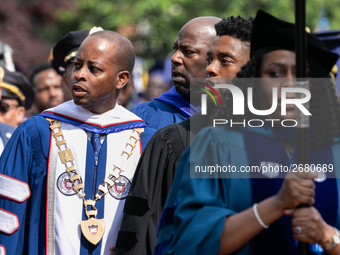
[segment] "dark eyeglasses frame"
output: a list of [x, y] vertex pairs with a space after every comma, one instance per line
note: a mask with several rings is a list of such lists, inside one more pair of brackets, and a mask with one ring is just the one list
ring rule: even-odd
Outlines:
[[8, 112], [11, 107], [13, 106], [17, 108], [21, 105], [17, 104], [7, 103], [0, 100], [0, 113], [4, 114]]

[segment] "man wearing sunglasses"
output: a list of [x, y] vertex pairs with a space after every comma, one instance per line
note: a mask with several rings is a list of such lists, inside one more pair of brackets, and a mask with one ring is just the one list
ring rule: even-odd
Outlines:
[[0, 66], [0, 133], [0, 156], [7, 143], [15, 129], [23, 120], [26, 110], [29, 109], [34, 99], [34, 93], [31, 87], [29, 82], [21, 73], [15, 72], [11, 72], [4, 68]]
[[16, 128], [23, 120], [26, 112], [25, 107], [19, 104], [18, 100], [10, 98], [2, 98], [0, 101], [0, 122], [11, 126]]
[[[0, 124], [0, 155], [1, 155], [4, 148], [8, 142], [13, 133], [15, 129], [14, 127], [1, 123]], [[0, 105], [0, 112], [2, 112], [2, 108]], [[1, 92], [1, 88], [0, 86], [0, 90]]]
[[4, 76], [1, 84], [2, 88], [0, 104], [0, 122], [11, 126], [16, 127], [23, 122], [26, 111], [31, 108], [34, 98], [34, 92], [29, 81], [21, 73], [17, 72], [11, 72], [4, 68]]

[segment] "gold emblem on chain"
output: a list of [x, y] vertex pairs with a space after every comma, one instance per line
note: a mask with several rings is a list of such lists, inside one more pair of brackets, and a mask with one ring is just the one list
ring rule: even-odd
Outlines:
[[[59, 122], [49, 118], [45, 118], [50, 122], [50, 128], [53, 132], [53, 137], [55, 138], [56, 144], [59, 150], [58, 154], [61, 161], [66, 166], [66, 172], [69, 174], [70, 180], [73, 184], [73, 188], [78, 195], [83, 201], [86, 215], [88, 219], [80, 223], [81, 230], [85, 238], [90, 242], [95, 245], [101, 240], [105, 230], [105, 224], [104, 219], [97, 219], [97, 209], [95, 206], [96, 202], [109, 192], [110, 188], [114, 186], [116, 181], [124, 171], [121, 166], [113, 165], [113, 168], [104, 180], [103, 184], [99, 185], [96, 195], [94, 200], [90, 199], [86, 200], [85, 195], [84, 185], [79, 174], [78, 173], [74, 164], [74, 157], [70, 148], [68, 148]], [[132, 134], [125, 146], [125, 148], [122, 152], [121, 157], [126, 154], [126, 160], [128, 160], [137, 144], [140, 139], [140, 134], [144, 132], [144, 128], [137, 128], [132, 130]], [[87, 207], [91, 207], [90, 211]], [[124, 163], [124, 158], [121, 162]]]

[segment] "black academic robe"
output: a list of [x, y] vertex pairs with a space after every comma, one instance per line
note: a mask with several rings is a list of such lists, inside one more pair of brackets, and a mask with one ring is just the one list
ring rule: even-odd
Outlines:
[[[147, 145], [140, 159], [130, 188], [130, 192], [125, 203], [123, 220], [118, 235], [116, 246], [116, 254], [119, 255], [151, 255], [155, 246], [157, 237], [157, 225], [164, 204], [172, 183], [179, 159], [186, 148], [195, 135], [207, 124], [206, 117], [198, 113], [182, 122], [170, 125], [163, 128], [156, 132]], [[190, 128], [190, 123], [196, 123]]]

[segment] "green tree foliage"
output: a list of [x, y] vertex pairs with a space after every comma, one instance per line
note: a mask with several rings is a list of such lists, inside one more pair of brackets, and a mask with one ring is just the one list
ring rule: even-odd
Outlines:
[[[290, 22], [294, 22], [294, 0], [288, 0], [201, 0], [199, 1], [187, 0], [89, 0], [76, 0], [76, 9], [68, 10], [59, 10], [57, 14], [58, 26], [58, 31], [55, 35], [56, 39], [70, 30], [87, 29], [95, 25], [101, 26], [105, 29], [116, 30], [123, 26], [134, 25], [136, 33], [129, 38], [134, 42], [138, 55], [142, 56], [147, 59], [151, 59], [164, 58], [171, 53], [172, 42], [176, 39], [179, 30], [186, 22], [195, 17], [200, 16], [212, 16], [223, 17], [240, 15], [244, 17], [255, 16], [257, 10], [261, 9]], [[326, 16], [329, 20], [331, 29], [340, 28], [340, 0], [307, 0], [307, 24], [312, 30], [315, 26], [318, 18], [319, 10], [325, 10]], [[119, 31], [125, 31], [122, 27]]]
[[[0, 9], [0, 28], [1, 32], [0, 39], [4, 41], [13, 47], [15, 60], [28, 68], [39, 61], [47, 59], [49, 48], [59, 40], [69, 31], [87, 29], [96, 26], [101, 26], [105, 29], [115, 30], [126, 35], [133, 41], [138, 55], [148, 60], [150, 65], [154, 60], [166, 58], [172, 51], [172, 45], [181, 27], [190, 19], [200, 16], [212, 16], [223, 17], [240, 15], [244, 17], [255, 16], [257, 10], [261, 9], [290, 22], [294, 22], [294, 0], [201, 0], [197, 1], [191, 0], [46, 0], [1, 0]], [[330, 29], [340, 29], [340, 0], [307, 0], [307, 25], [313, 30], [316, 25], [320, 11], [323, 10], [330, 23]]]

